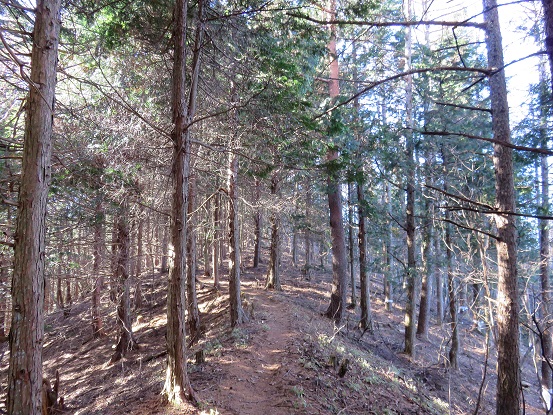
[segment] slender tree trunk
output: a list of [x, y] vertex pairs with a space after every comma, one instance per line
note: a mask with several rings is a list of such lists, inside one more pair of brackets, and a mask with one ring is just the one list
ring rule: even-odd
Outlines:
[[255, 240], [254, 245], [253, 268], [258, 268], [261, 261], [261, 236], [262, 216], [261, 209], [259, 205], [261, 196], [261, 182], [257, 177], [255, 180], [255, 185], [256, 211], [254, 217], [254, 236]]
[[[333, 146], [329, 146], [326, 157], [326, 161], [329, 167], [327, 179], [328, 191], [328, 202], [330, 214], [330, 221], [332, 245], [332, 264], [333, 274], [331, 296], [331, 300], [328, 308], [326, 312], [326, 316], [333, 319], [338, 326], [344, 318], [347, 299], [347, 260], [342, 212], [341, 188], [339, 180], [332, 167], [339, 158], [339, 151]], [[339, 68], [337, 51], [336, 46], [336, 34], [337, 30], [336, 25], [331, 25], [330, 41], [328, 47], [330, 54], [330, 69], [329, 92], [331, 103], [334, 103], [338, 98], [340, 92], [339, 79]], [[336, 0], [330, 0], [330, 20], [334, 20], [336, 13]]]
[[384, 283], [385, 310], [389, 312], [392, 308], [393, 301], [391, 289], [392, 265], [392, 224], [391, 219], [392, 209], [391, 192], [389, 183], [386, 183], [386, 203], [389, 217], [386, 224], [385, 247], [385, 257], [386, 267]]
[[44, 331], [43, 313], [44, 291], [45, 223], [47, 198], [51, 175], [50, 166], [54, 100], [55, 94], [57, 54], [59, 40], [60, 18], [60, 0], [39, 0], [36, 5], [32, 47], [29, 94], [26, 104], [26, 114], [22, 166], [15, 237], [14, 270], [12, 285], [12, 316], [9, 346], [9, 361], [6, 410], [9, 415], [40, 415], [42, 411], [42, 350]]
[[[542, 389], [541, 394], [546, 410], [551, 411], [552, 407], [553, 373], [550, 365], [553, 360], [553, 335], [551, 327], [553, 322], [551, 314], [551, 294], [550, 271], [551, 257], [549, 222], [542, 219], [539, 222], [540, 265], [541, 299], [542, 329], [543, 337], [541, 340], [542, 348], [541, 375], [541, 385]], [[549, 97], [548, 88], [545, 86], [546, 78], [544, 65], [540, 65], [540, 142], [541, 148], [548, 148], [548, 129], [547, 125]], [[541, 155], [540, 160], [541, 188], [541, 205], [538, 209], [537, 215], [549, 215], [550, 211], [549, 204], [549, 165], [547, 156]], [[549, 46], [553, 47], [553, 43]]]
[[[228, 195], [229, 199], [228, 210], [229, 238], [229, 287], [231, 327], [244, 323], [247, 319], [241, 303], [240, 260], [240, 251], [238, 195], [238, 185], [237, 181], [238, 177], [239, 160], [237, 155], [232, 150], [229, 154], [228, 185]], [[232, 114], [234, 135], [237, 135], [236, 114]], [[233, 137], [231, 148], [234, 149], [237, 145], [237, 137]]]
[[187, 254], [187, 311], [188, 309], [187, 321], [190, 332], [191, 343], [197, 340], [200, 334], [200, 317], [196, 289], [196, 239], [195, 224], [190, 220], [195, 208], [196, 178], [194, 174], [191, 174], [189, 181], [188, 215]]
[[119, 339], [114, 352], [110, 360], [111, 363], [118, 361], [129, 351], [137, 348], [138, 346], [134, 338], [132, 330], [132, 319], [130, 303], [130, 281], [129, 274], [130, 234], [127, 202], [123, 202], [125, 203], [116, 219], [117, 260], [115, 280], [118, 281], [117, 288], [117, 297], [118, 301], [117, 312], [117, 320], [119, 328]]
[[310, 214], [312, 199], [310, 183], [306, 179], [305, 188], [305, 198], [306, 196], [305, 205], [305, 254], [304, 275], [307, 280], [311, 279], [312, 257], [312, 244], [311, 231]]
[[165, 219], [163, 217], [161, 227], [162, 236], [161, 247], [161, 261], [160, 272], [168, 272], [168, 239], [169, 235], [168, 229], [166, 225]]
[[[437, 265], [434, 267], [435, 271], [436, 293], [436, 324], [440, 326], [443, 324], [444, 310], [444, 305], [443, 280], [441, 267]], [[440, 251], [440, 239], [439, 228], [436, 228], [433, 237], [433, 242], [432, 240], [435, 256], [435, 261], [438, 262], [438, 254]]]
[[423, 249], [423, 257], [424, 271], [421, 290], [421, 298], [417, 330], [417, 335], [423, 337], [427, 337], [430, 313], [430, 308], [432, 293], [432, 280], [434, 272], [432, 258], [430, 258], [432, 241], [433, 239], [433, 223], [431, 217], [433, 214], [433, 206], [429, 198], [425, 198], [425, 211], [427, 215], [424, 220]]
[[553, 0], [542, 0], [542, 2], [544, 13], [545, 39], [545, 43], [546, 51], [548, 56], [552, 86], [553, 91]]
[[218, 191], [214, 198], [213, 221], [213, 225], [214, 229], [213, 234], [212, 255], [212, 259], [213, 281], [215, 290], [220, 290], [220, 276], [219, 253], [219, 240], [221, 239], [220, 232], [220, 195]]
[[[407, 199], [406, 208], [407, 264], [407, 299], [405, 307], [404, 319], [405, 333], [405, 347], [404, 352], [411, 357], [415, 355], [416, 288], [417, 270], [416, 272], [415, 206], [415, 173], [413, 123], [413, 84], [412, 75], [406, 76], [406, 119], [407, 125], [406, 138], [406, 195]], [[405, 50], [406, 66], [407, 70], [411, 70], [411, 57], [412, 39], [411, 26], [406, 28], [406, 43]], [[412, 19], [412, 4], [411, 0], [407, 0], [407, 20]]]
[[353, 197], [353, 183], [349, 182], [348, 185], [348, 222], [349, 262], [349, 266], [351, 286], [351, 307], [355, 309], [357, 305], [356, 290], [355, 272], [354, 265], [354, 233], [353, 212], [354, 208]]
[[359, 228], [358, 234], [359, 256], [361, 294], [360, 298], [361, 312], [360, 328], [363, 330], [373, 331], [373, 324], [370, 299], [370, 278], [368, 273], [367, 258], [366, 224], [364, 209], [365, 198], [362, 183], [357, 182], [357, 187], [358, 208]]
[[[277, 207], [271, 214], [271, 243], [269, 263], [266, 279], [266, 288], [269, 289], [281, 290], [280, 273], [280, 258], [281, 254], [280, 231], [280, 214]], [[271, 195], [276, 198], [279, 193], [280, 178], [278, 176], [279, 174], [277, 170], [273, 175], [271, 183]]]
[[[445, 235], [446, 253], [447, 267], [448, 285], [449, 307], [451, 322], [451, 346], [449, 352], [449, 364], [451, 368], [458, 369], [459, 334], [458, 333], [458, 316], [457, 312], [458, 306], [456, 290], [453, 269], [453, 254], [451, 238], [451, 225], [448, 223], [445, 224]], [[450, 220], [450, 212], [446, 209], [446, 221]]]
[[[167, 303], [167, 365], [165, 385], [162, 393], [171, 403], [178, 404], [186, 400], [197, 401], [187, 373], [185, 312], [186, 306], [185, 294], [186, 286], [186, 254], [188, 223], [187, 217], [190, 169], [190, 126], [195, 114], [197, 86], [198, 86], [201, 42], [197, 42], [193, 58], [190, 91], [187, 103], [186, 96], [186, 41], [188, 0], [176, 0], [174, 16], [175, 23], [174, 36], [174, 55], [172, 87], [172, 113], [173, 129], [172, 133], [173, 149], [173, 167], [172, 172], [173, 186], [173, 199], [171, 221], [171, 235], [173, 246], [173, 254], [169, 275], [169, 285]], [[206, 1], [198, 0], [197, 40], [203, 32], [203, 11]]]
[[[517, 239], [514, 215], [498, 214], [495, 218], [497, 228], [498, 282], [497, 321], [498, 337], [498, 357], [497, 405], [496, 410], [497, 415], [518, 415], [521, 407], [520, 396], [521, 386], [520, 379], [519, 312], [517, 278]], [[483, 0], [484, 20], [487, 25], [486, 40], [489, 68], [501, 68], [491, 76], [489, 81], [494, 139], [501, 143], [510, 143], [509, 111], [507, 97], [501, 36], [496, 0]], [[500, 144], [494, 144], [494, 162], [496, 181], [496, 207], [501, 212], [515, 212], [515, 203], [512, 150]]]

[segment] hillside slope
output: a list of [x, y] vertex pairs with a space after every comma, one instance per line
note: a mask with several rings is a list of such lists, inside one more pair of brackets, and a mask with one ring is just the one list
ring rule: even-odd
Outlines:
[[[485, 356], [486, 337], [470, 330], [470, 321], [462, 326], [462, 352], [459, 371], [449, 371], [444, 364], [448, 349], [447, 325], [432, 328], [428, 339], [417, 341], [417, 359], [411, 360], [401, 353], [403, 336], [401, 309], [385, 314], [378, 289], [378, 284], [374, 284], [373, 304], [375, 327], [374, 333], [362, 333], [356, 329], [356, 315], [350, 309], [347, 324], [337, 329], [322, 315], [328, 300], [330, 274], [318, 271], [311, 281], [304, 280], [296, 269], [288, 266], [284, 271], [283, 292], [263, 290], [263, 270], [245, 270], [243, 277], [244, 303], [251, 320], [241, 327], [230, 330], [225, 285], [220, 292], [213, 291], [208, 280], [203, 279], [199, 293], [205, 336], [190, 348], [190, 377], [201, 401], [199, 407], [170, 408], [164, 405], [160, 397], [164, 379], [165, 355], [165, 275], [149, 276], [144, 282], [145, 302], [143, 308], [136, 311], [133, 328], [141, 347], [113, 366], [108, 364], [115, 341], [115, 306], [106, 300], [104, 304], [108, 337], [95, 340], [91, 338], [89, 321], [90, 303], [86, 300], [74, 306], [66, 319], [61, 311], [47, 317], [44, 353], [45, 376], [52, 377], [58, 369], [61, 376], [61, 392], [68, 406], [66, 414], [229, 414], [252, 415], [319, 414], [474, 414], [480, 389], [484, 392], [479, 405], [479, 414], [493, 413], [495, 386], [493, 349], [490, 353], [486, 378], [481, 388]], [[525, 358], [524, 380], [531, 385], [525, 394], [526, 414], [542, 414], [537, 394], [537, 383], [530, 360]], [[2, 357], [2, 385], [5, 394], [7, 356]], [[197, 350], [204, 350], [205, 363], [194, 363]]]

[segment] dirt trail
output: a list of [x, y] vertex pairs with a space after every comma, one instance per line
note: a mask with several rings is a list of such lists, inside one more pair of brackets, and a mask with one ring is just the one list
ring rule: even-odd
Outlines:
[[223, 356], [220, 361], [226, 374], [218, 386], [218, 391], [213, 395], [221, 397], [216, 402], [219, 411], [243, 415], [257, 415], [261, 414], [282, 415], [290, 414], [294, 407], [294, 390], [285, 379], [293, 380], [297, 358], [294, 360], [293, 339], [297, 334], [292, 327], [292, 314], [285, 308], [290, 306], [280, 300], [280, 294], [250, 287], [244, 291], [254, 300], [254, 319], [247, 329], [239, 328], [232, 331], [235, 342], [239, 350], [227, 359]]

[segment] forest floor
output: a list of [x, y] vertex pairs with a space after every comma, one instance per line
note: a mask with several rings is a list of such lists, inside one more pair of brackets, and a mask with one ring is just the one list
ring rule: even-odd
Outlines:
[[[279, 292], [264, 290], [264, 267], [257, 270], [245, 268], [242, 275], [244, 304], [251, 321], [231, 330], [229, 323], [226, 285], [218, 292], [214, 291], [208, 278], [200, 277], [201, 287], [198, 291], [204, 336], [189, 349], [189, 369], [191, 381], [200, 401], [199, 406], [167, 407], [160, 398], [165, 376], [165, 303], [166, 275], [150, 275], [142, 283], [145, 300], [142, 307], [136, 310], [133, 330], [141, 348], [115, 364], [108, 364], [116, 341], [115, 306], [105, 297], [104, 312], [107, 337], [92, 340], [90, 325], [90, 301], [86, 300], [74, 304], [67, 318], [61, 311], [48, 315], [45, 327], [44, 364], [46, 377], [52, 378], [58, 369], [61, 376], [61, 393], [68, 408], [64, 413], [77, 415], [154, 414], [266, 415], [319, 414], [351, 415], [356, 414], [390, 415], [395, 414], [494, 414], [495, 376], [495, 350], [492, 342], [485, 372], [486, 336], [474, 331], [470, 319], [461, 319], [461, 337], [460, 370], [451, 371], [445, 365], [449, 344], [448, 325], [432, 326], [427, 339], [417, 339], [415, 360], [402, 354], [403, 341], [402, 310], [395, 306], [390, 313], [385, 311], [379, 281], [373, 282], [372, 306], [375, 329], [373, 333], [363, 333], [356, 328], [358, 317], [353, 310], [348, 310], [347, 323], [338, 329], [323, 314], [329, 300], [331, 274], [327, 271], [315, 271], [308, 282], [295, 267], [284, 265], [282, 271], [283, 290]], [[523, 379], [529, 386], [525, 391], [525, 414], [543, 414], [538, 395], [538, 386], [531, 355], [524, 357]], [[2, 393], [6, 391], [8, 354], [4, 343], [0, 348]], [[204, 350], [205, 363], [196, 363], [194, 358], [198, 350]]]

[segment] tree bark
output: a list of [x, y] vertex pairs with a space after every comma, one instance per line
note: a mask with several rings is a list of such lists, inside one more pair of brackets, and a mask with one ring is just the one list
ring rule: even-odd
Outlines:
[[117, 321], [119, 328], [119, 339], [114, 352], [109, 363], [113, 363], [121, 359], [127, 352], [139, 348], [132, 333], [132, 319], [130, 301], [130, 291], [129, 264], [130, 242], [129, 215], [127, 203], [125, 201], [120, 213], [116, 218], [117, 244], [117, 258], [115, 280], [118, 281], [117, 288], [117, 297], [118, 301], [117, 312]]
[[[497, 332], [498, 362], [497, 400], [496, 415], [518, 415], [521, 407], [520, 395], [521, 387], [520, 378], [519, 311], [517, 279], [517, 239], [514, 215], [497, 214], [495, 218], [498, 237], [496, 245], [498, 260]], [[486, 25], [486, 43], [488, 55], [488, 67], [499, 70], [489, 78], [492, 115], [493, 138], [498, 142], [494, 147], [494, 161], [496, 184], [496, 207], [501, 212], [515, 212], [515, 203], [512, 149], [498, 143], [510, 144], [509, 110], [507, 96], [501, 36], [496, 0], [483, 0], [484, 18]]]
[[[406, 142], [406, 196], [407, 200], [406, 207], [406, 226], [407, 252], [407, 299], [404, 312], [405, 344], [404, 352], [411, 357], [415, 356], [416, 285], [417, 274], [416, 267], [415, 245], [416, 241], [415, 234], [415, 173], [413, 123], [413, 84], [412, 75], [406, 76], [406, 115], [407, 129], [405, 138]], [[412, 33], [411, 26], [406, 28], [406, 39], [405, 54], [407, 71], [411, 69], [411, 63]], [[411, 0], [407, 0], [407, 21], [411, 20], [412, 16], [412, 4]]]
[[228, 182], [228, 196], [229, 200], [228, 209], [229, 239], [229, 286], [231, 327], [247, 322], [247, 318], [243, 309], [241, 301], [240, 262], [240, 250], [238, 198], [238, 175], [239, 161], [238, 157], [233, 150], [237, 145], [237, 131], [236, 118], [237, 114], [232, 114], [233, 135], [229, 157]]
[[47, 198], [51, 175], [50, 163], [56, 77], [56, 70], [60, 23], [60, 0], [39, 0], [36, 7], [31, 59], [30, 88], [26, 106], [26, 115], [22, 167], [15, 238], [14, 271], [12, 286], [12, 315], [9, 348], [10, 348], [6, 407], [8, 415], [40, 415], [42, 408], [42, 350], [44, 331], [43, 313], [44, 291], [45, 223]]
[[312, 199], [310, 183], [306, 179], [305, 186], [305, 251], [304, 275], [307, 280], [311, 279], [312, 257], [312, 242], [311, 231], [310, 214]]
[[[188, 104], [186, 98], [186, 41], [188, 5], [187, 0], [177, 0], [175, 5], [174, 50], [173, 77], [172, 82], [173, 162], [172, 167], [173, 195], [171, 222], [171, 235], [173, 247], [169, 277], [169, 283], [167, 303], [167, 364], [165, 385], [162, 393], [172, 404], [178, 404], [186, 400], [196, 400], [187, 372], [185, 312], [186, 306], [185, 294], [186, 288], [186, 254], [188, 223], [187, 219], [190, 167], [190, 124], [194, 117], [196, 104], [196, 96], [193, 90], [197, 88], [198, 74], [195, 70], [192, 76]], [[198, 30], [202, 31], [204, 0], [198, 0]], [[199, 71], [199, 53], [193, 67]]]
[[358, 235], [359, 255], [360, 277], [361, 290], [360, 297], [361, 314], [360, 327], [363, 330], [373, 331], [373, 324], [370, 299], [370, 278], [368, 272], [367, 260], [366, 221], [364, 210], [364, 206], [365, 198], [362, 183], [358, 182], [357, 185], [358, 209], [359, 227]]
[[220, 290], [220, 275], [219, 256], [220, 252], [219, 247], [219, 240], [221, 239], [220, 232], [220, 195], [218, 191], [214, 198], [213, 221], [213, 225], [214, 229], [213, 232], [212, 257], [212, 261], [213, 281], [215, 290]]
[[[552, 323], [551, 310], [551, 299], [550, 268], [551, 260], [550, 233], [548, 221], [541, 219], [539, 223], [540, 265], [541, 299], [541, 307], [542, 322], [541, 327], [543, 339], [541, 339], [542, 349], [541, 372], [541, 396], [544, 404], [547, 411], [551, 411], [552, 407], [553, 372], [550, 365], [553, 360], [553, 334], [551, 328]], [[548, 128], [547, 124], [549, 96], [548, 89], [545, 85], [546, 80], [545, 69], [540, 64], [540, 144], [543, 149], [548, 148]], [[541, 180], [541, 205], [538, 209], [537, 215], [549, 215], [550, 211], [549, 204], [549, 166], [547, 156], [542, 155], [539, 159]]]
[[392, 236], [393, 238], [392, 229], [392, 206], [390, 186], [387, 182], [385, 190], [386, 194], [386, 202], [388, 214], [389, 217], [386, 224], [386, 232], [384, 246], [385, 244], [385, 262], [386, 264], [385, 277], [383, 282], [384, 286], [385, 310], [389, 312], [391, 311], [393, 302], [391, 286], [392, 268]]
[[[355, 309], [357, 305], [356, 288], [354, 260], [354, 233], [353, 212], [354, 208], [353, 197], [353, 183], [348, 182], [348, 240], [349, 262], [350, 281], [351, 287], [351, 307]], [[358, 235], [358, 239], [360, 238]]]
[[[341, 185], [333, 167], [339, 157], [339, 151], [334, 145], [330, 145], [325, 159], [328, 165], [327, 179], [332, 247], [332, 264], [333, 274], [330, 304], [326, 312], [326, 316], [333, 319], [338, 326], [344, 318], [347, 299], [347, 258], [345, 242], [345, 236], [342, 213]], [[330, 40], [328, 46], [330, 57], [330, 78], [328, 83], [330, 100], [332, 104], [338, 99], [340, 91], [339, 80], [339, 68], [337, 50], [337, 30], [336, 25], [330, 25]], [[330, 0], [330, 20], [334, 20], [336, 13], [336, 0]]]
[[[280, 239], [280, 214], [277, 207], [271, 214], [271, 244], [269, 261], [266, 279], [266, 288], [269, 289], [281, 290], [280, 273], [280, 258], [281, 254]], [[278, 171], [273, 174], [271, 182], [271, 193], [274, 198], [279, 194], [279, 182]]]
[[[458, 315], [457, 313], [458, 305], [453, 268], [453, 254], [451, 236], [451, 225], [448, 223], [445, 224], [445, 237], [447, 268], [449, 304], [449, 308], [451, 321], [451, 346], [449, 352], [449, 366], [454, 369], [458, 369], [459, 334], [458, 333]], [[446, 209], [446, 221], [450, 219], [450, 212]], [[445, 191], [447, 191], [447, 186], [445, 186]]]
[[196, 181], [195, 175], [191, 174], [189, 181], [188, 215], [187, 250], [187, 265], [186, 269], [187, 275], [187, 311], [188, 309], [187, 321], [189, 329], [190, 344], [197, 340], [200, 334], [200, 314], [198, 304], [196, 288], [196, 234], [194, 224], [191, 219], [192, 214], [195, 208], [195, 203]]
[[425, 198], [424, 210], [427, 216], [425, 217], [423, 226], [424, 230], [423, 239], [423, 257], [424, 271], [421, 289], [421, 297], [417, 330], [417, 335], [423, 337], [427, 337], [430, 314], [430, 308], [432, 293], [432, 281], [434, 270], [433, 261], [430, 257], [434, 230], [432, 217], [434, 212], [433, 205], [429, 198]]
[[553, 90], [553, 0], [542, 0], [542, 2], [544, 13], [545, 39], [545, 44], [546, 50], [548, 57], [550, 69], [551, 81], [552, 83], [551, 90]]
[[255, 197], [257, 206], [256, 211], [254, 217], [254, 246], [253, 267], [258, 268], [261, 261], [261, 236], [262, 216], [261, 209], [259, 205], [261, 196], [261, 181], [257, 178], [255, 180]]

